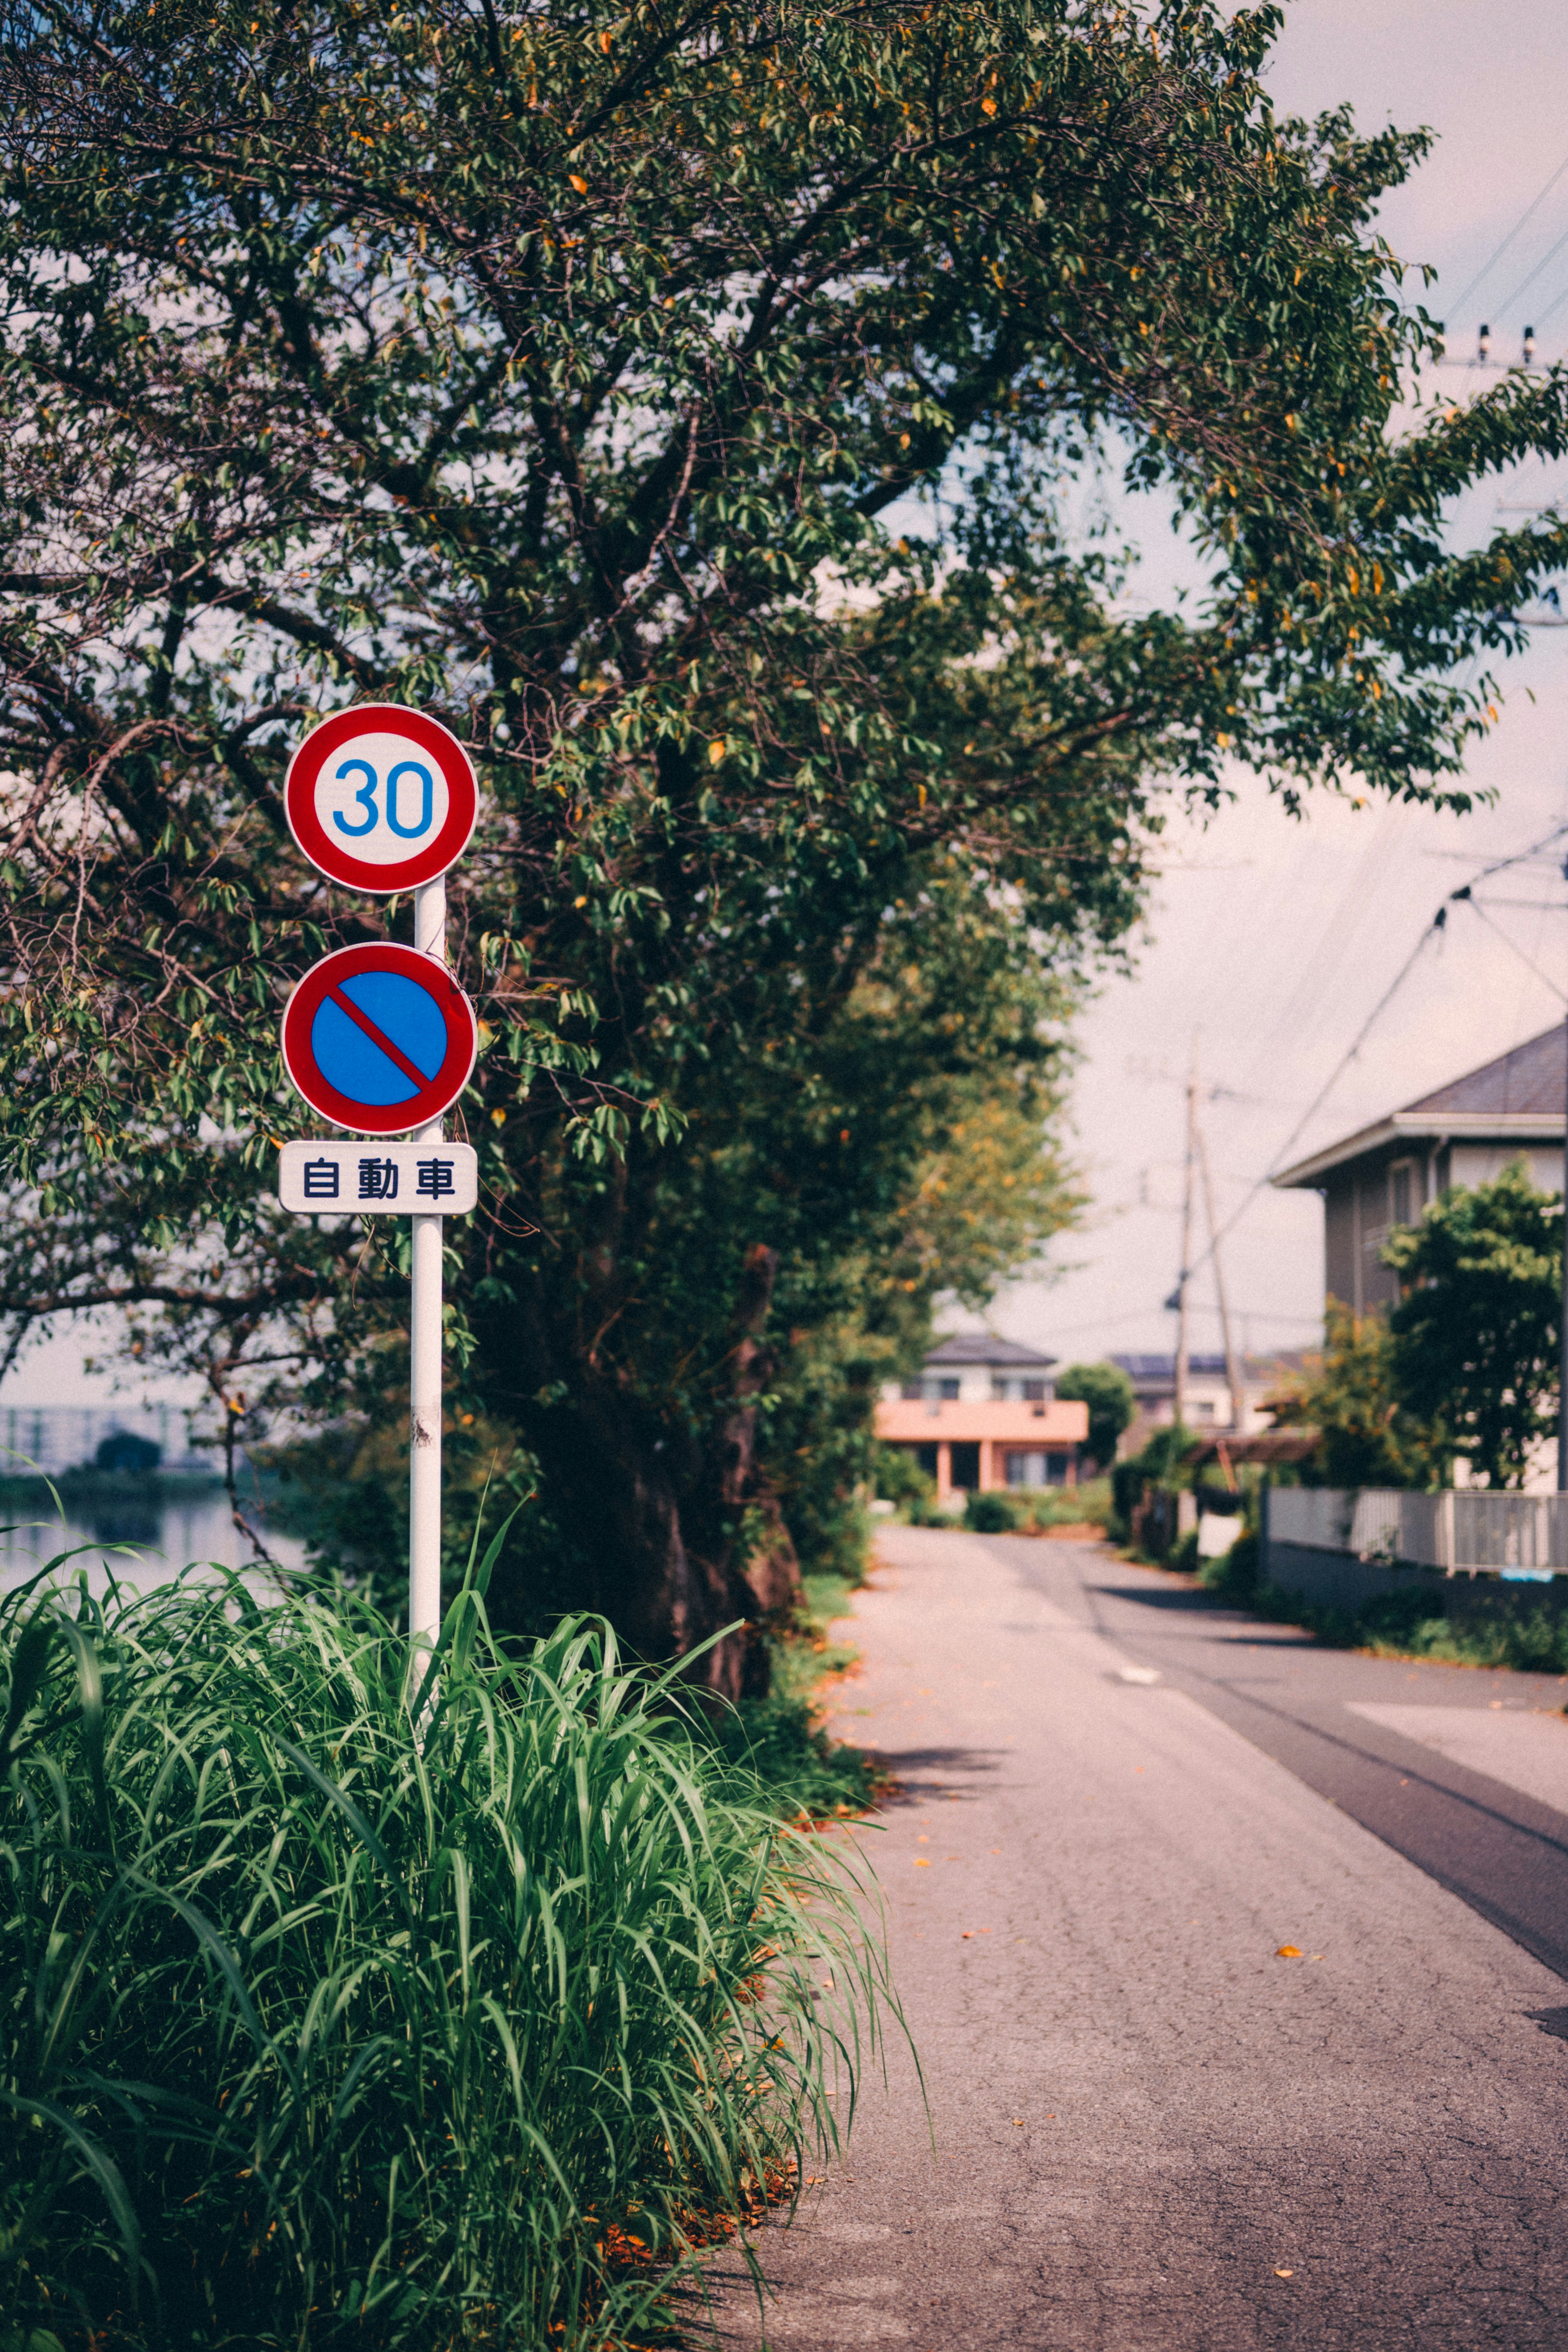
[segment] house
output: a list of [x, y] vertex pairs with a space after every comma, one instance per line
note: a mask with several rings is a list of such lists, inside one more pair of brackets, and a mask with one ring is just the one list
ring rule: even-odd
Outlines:
[[1281, 1189], [1317, 1189], [1324, 1201], [1325, 1293], [1359, 1314], [1395, 1303], [1397, 1281], [1379, 1256], [1392, 1226], [1418, 1220], [1424, 1208], [1451, 1186], [1472, 1186], [1494, 1179], [1511, 1160], [1523, 1157], [1537, 1187], [1558, 1192], [1563, 1186], [1565, 1111], [1568, 1108], [1568, 1043], [1561, 1024], [1296, 1163], [1271, 1180]]
[[1088, 1435], [1088, 1408], [1083, 1402], [1056, 1400], [1050, 1376], [1057, 1359], [1007, 1340], [982, 1334], [945, 1339], [931, 1350], [917, 1379], [885, 1388], [876, 1412], [876, 1433], [883, 1443], [909, 1448], [936, 1485], [938, 1500], [946, 1502], [954, 1491], [987, 1491], [999, 1487], [1031, 1488], [1076, 1485], [1079, 1449]]
[[[1169, 1426], [1175, 1419], [1175, 1356], [1168, 1353], [1120, 1354], [1108, 1359], [1130, 1376], [1137, 1411], [1117, 1450], [1124, 1456], [1139, 1452], [1156, 1429]], [[1233, 1413], [1226, 1360], [1221, 1354], [1190, 1354], [1184, 1401], [1184, 1423], [1194, 1432], [1233, 1428]], [[1243, 1405], [1239, 1435], [1246, 1436], [1271, 1426], [1266, 1402], [1301, 1366], [1299, 1354], [1260, 1356], [1247, 1354], [1240, 1362]]]

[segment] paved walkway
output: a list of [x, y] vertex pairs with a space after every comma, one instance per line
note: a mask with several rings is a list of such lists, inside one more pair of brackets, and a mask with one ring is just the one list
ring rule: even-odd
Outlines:
[[[1560, 2348], [1568, 2344], [1568, 2214], [1564, 2208], [1568, 1987], [1550, 1968], [1149, 1663], [1135, 1572], [1096, 1548], [894, 1529], [853, 1622], [864, 1671], [844, 1687], [837, 1727], [891, 1757], [904, 1793], [864, 1834], [886, 1897], [894, 1971], [926, 2077], [929, 2119], [907, 2056], [865, 2087], [849, 2152], [806, 2197], [793, 2228], [765, 2228], [756, 2246], [777, 2293], [761, 2325], [736, 2261], [716, 2275], [718, 2338], [733, 2352], [881, 2344], [969, 2352], [1239, 2352], [1246, 2347]], [[1409, 1759], [1441, 1754], [1363, 1715], [1344, 1718]], [[1358, 1686], [1357, 1706], [1440, 1702], [1391, 1685], [1385, 1699]], [[1535, 1735], [1529, 1772], [1551, 1771], [1549, 1741], [1557, 1723]], [[1452, 1676], [1471, 1684], [1489, 1712], [1497, 1678]]]

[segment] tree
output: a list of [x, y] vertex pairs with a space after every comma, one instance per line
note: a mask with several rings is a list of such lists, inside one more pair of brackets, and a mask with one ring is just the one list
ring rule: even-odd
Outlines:
[[1276, 1427], [1307, 1426], [1320, 1432], [1317, 1463], [1332, 1487], [1422, 1486], [1444, 1483], [1448, 1458], [1439, 1428], [1419, 1418], [1406, 1399], [1397, 1370], [1396, 1343], [1385, 1316], [1375, 1312], [1358, 1317], [1342, 1302], [1330, 1297], [1325, 1309], [1325, 1343], [1321, 1355], [1308, 1360], [1303, 1374], [1269, 1405]]
[[1536, 1448], [1555, 1430], [1560, 1376], [1563, 1264], [1562, 1197], [1534, 1188], [1525, 1162], [1519, 1159], [1490, 1183], [1452, 1190], [1427, 1207], [1418, 1225], [1396, 1229], [1383, 1250], [1384, 1260], [1399, 1275], [1404, 1294], [1389, 1317], [1394, 1377], [1401, 1401], [1413, 1414], [1442, 1427], [1452, 1447], [1490, 1487], [1522, 1486]]
[[1089, 1406], [1088, 1450], [1097, 1466], [1103, 1469], [1115, 1460], [1118, 1439], [1134, 1419], [1136, 1408], [1132, 1381], [1122, 1368], [1107, 1360], [1069, 1366], [1055, 1381], [1056, 1394], [1062, 1399], [1084, 1401]]
[[[1506, 377], [1473, 404], [1390, 423], [1437, 337], [1369, 224], [1424, 141], [1276, 118], [1260, 79], [1279, 12], [1015, 0], [972, 5], [570, 5], [502, 18], [486, 0], [152, 0], [147, 6], [3, 5], [0, 391], [9, 469], [0, 541], [0, 761], [7, 784], [0, 1131], [16, 1194], [0, 1281], [15, 1339], [49, 1314], [100, 1304], [132, 1312], [138, 1347], [199, 1363], [231, 1433], [274, 1393], [322, 1412], [395, 1404], [404, 1289], [396, 1235], [290, 1224], [267, 1205], [273, 1141], [302, 1123], [280, 1080], [274, 1028], [287, 985], [325, 947], [406, 927], [407, 912], [334, 894], [294, 853], [278, 799], [288, 744], [317, 710], [361, 697], [423, 702], [457, 729], [482, 768], [486, 816], [453, 892], [456, 961], [486, 1024], [466, 1126], [482, 1153], [484, 1211], [449, 1239], [455, 1422], [512, 1430], [540, 1488], [517, 1610], [570, 1591], [661, 1654], [788, 1599], [770, 1403], [872, 1264], [857, 1312], [894, 1339], [943, 1284], [910, 1237], [941, 1132], [978, 1098], [1043, 1107], [1073, 986], [1127, 931], [1169, 783], [1217, 796], [1226, 760], [1249, 760], [1290, 802], [1322, 776], [1462, 807], [1465, 747], [1490, 721], [1491, 683], [1461, 665], [1519, 636], [1511, 614], [1568, 548], [1555, 515], [1455, 554], [1442, 534], [1448, 502], [1525, 452], [1566, 446], [1563, 374]], [[1191, 612], [1139, 610], [1110, 539], [1074, 537], [1061, 492], [1096, 463], [1170, 500], [1212, 576]], [[746, 1654], [727, 1643], [705, 1669], [733, 1688]]]

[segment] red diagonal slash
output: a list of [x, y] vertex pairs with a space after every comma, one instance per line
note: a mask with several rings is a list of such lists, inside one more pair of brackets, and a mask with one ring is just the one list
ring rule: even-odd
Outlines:
[[328, 988], [326, 994], [393, 1064], [423, 1092], [433, 1082], [335, 983]]

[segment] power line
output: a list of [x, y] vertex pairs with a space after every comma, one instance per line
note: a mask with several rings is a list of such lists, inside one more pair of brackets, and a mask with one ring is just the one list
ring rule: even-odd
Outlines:
[[1470, 905], [1475, 912], [1487, 926], [1514, 954], [1541, 983], [1558, 998], [1564, 1005], [1568, 1007], [1568, 993], [1556, 982], [1551, 980], [1520, 947], [1491, 919], [1480, 903], [1467, 889], [1454, 895]]
[[1457, 316], [1470, 297], [1478, 289], [1568, 169], [1568, 157], [1566, 155], [1538, 194], [1450, 307]]
[[[1568, 232], [1550, 248], [1546, 255], [1493, 312], [1493, 316], [1503, 317], [1511, 310], [1512, 306], [1568, 244]], [[1552, 314], [1550, 310], [1542, 315], [1542, 324]]]
[[1543, 326], [1552, 320], [1568, 299], [1568, 289], [1565, 289], [1541, 316], [1541, 322]]
[[1187, 1273], [1198, 1272], [1217, 1246], [1233, 1231], [1259, 1194], [1269, 1185], [1361, 1047], [1370, 1031], [1410, 972], [1429, 940], [1445, 929], [1449, 902], [1470, 900], [1474, 887], [1493, 875], [1536, 856], [1568, 832], [1568, 823], [1563, 823], [1526, 850], [1495, 861], [1454, 892], [1437, 910], [1391, 985], [1379, 1000], [1349, 1048], [1278, 1153], [1270, 1169], [1260, 1176]]

